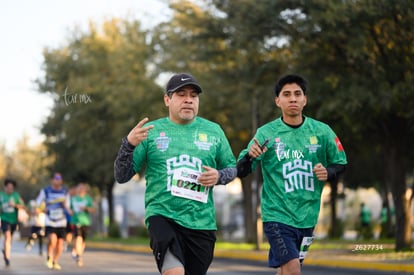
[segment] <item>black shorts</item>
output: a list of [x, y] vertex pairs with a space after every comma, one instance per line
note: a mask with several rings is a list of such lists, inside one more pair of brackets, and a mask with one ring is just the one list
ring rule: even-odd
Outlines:
[[73, 228], [73, 233], [75, 238], [76, 237], [81, 236], [83, 240], [86, 240], [87, 234], [88, 236], [89, 226], [73, 225], [72, 224]]
[[60, 239], [65, 239], [67, 231], [66, 232], [66, 227], [56, 227], [46, 226], [46, 235], [49, 236], [51, 234], [56, 234], [57, 238]]
[[213, 259], [214, 248], [216, 239], [216, 234], [214, 230], [193, 230], [179, 225], [172, 220], [161, 216], [153, 216], [148, 219], [149, 224], [150, 244], [154, 254], [158, 269], [161, 272], [163, 262], [167, 249], [180, 260], [184, 267], [186, 275], [205, 275]]
[[17, 224], [9, 223], [5, 221], [1, 221], [1, 229], [4, 234], [6, 231], [10, 231], [12, 235], [17, 229]]
[[32, 225], [30, 231], [31, 235], [35, 235], [39, 237], [43, 237], [45, 234], [45, 232], [44, 227], [36, 226]]
[[66, 232], [68, 234], [73, 233], [73, 225], [69, 223], [71, 222], [67, 221]]

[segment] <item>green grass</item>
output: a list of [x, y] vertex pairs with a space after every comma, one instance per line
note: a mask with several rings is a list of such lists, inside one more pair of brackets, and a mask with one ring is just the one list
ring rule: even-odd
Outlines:
[[131, 245], [149, 245], [149, 240], [148, 238], [140, 237], [120, 238], [103, 237], [99, 236], [94, 236], [90, 238], [89, 237], [88, 241], [95, 242], [100, 242], [115, 243]]
[[[414, 258], [414, 252], [410, 251], [404, 252], [394, 252], [394, 240], [370, 240], [352, 241], [337, 239], [329, 240], [323, 239], [325, 240], [315, 240], [311, 246], [310, 250], [313, 251], [336, 250], [341, 250], [346, 254], [360, 254], [364, 255], [377, 254], [386, 254], [388, 258]], [[124, 239], [122, 238], [114, 238], [95, 236], [88, 239], [88, 241], [95, 242], [105, 242], [129, 245], [140, 245], [149, 246], [149, 239], [145, 237], [133, 237]], [[226, 242], [218, 240], [216, 243], [216, 249], [247, 251], [256, 250], [256, 244], [237, 242]], [[268, 242], [263, 242], [260, 246], [260, 250], [268, 251], [269, 247]]]

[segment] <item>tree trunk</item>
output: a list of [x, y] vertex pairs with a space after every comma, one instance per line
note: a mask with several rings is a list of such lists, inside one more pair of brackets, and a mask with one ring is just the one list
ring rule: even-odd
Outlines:
[[261, 214], [261, 196], [260, 196], [262, 184], [263, 181], [261, 169], [261, 165], [258, 165], [254, 174], [255, 182], [253, 193], [253, 209], [253, 222], [254, 220], [256, 226], [254, 227], [255, 245], [256, 250], [260, 250], [263, 239], [263, 224]]
[[253, 198], [252, 185], [253, 177], [249, 176], [242, 180], [244, 181], [242, 185], [243, 195], [244, 214], [246, 237], [245, 235], [246, 242], [250, 243], [254, 242], [255, 238], [255, 232], [254, 228], [256, 224], [253, 220]]
[[114, 218], [113, 199], [113, 191], [114, 183], [115, 182], [111, 181], [106, 184], [106, 195], [108, 202], [109, 223], [109, 224], [111, 227], [114, 223]]
[[396, 219], [396, 227], [395, 250], [398, 251], [407, 250], [411, 248], [411, 227], [410, 204], [410, 198], [405, 197], [407, 189], [406, 184], [406, 172], [403, 163], [402, 157], [404, 156], [403, 152], [398, 152], [398, 146], [391, 145], [388, 149], [388, 152], [386, 160], [387, 164], [386, 168], [387, 176], [391, 184], [392, 193], [394, 202]]
[[339, 223], [337, 216], [337, 208], [338, 186], [338, 181], [337, 179], [331, 182], [330, 181], [331, 191], [330, 201], [331, 209], [331, 226], [329, 232], [329, 237], [332, 238], [336, 238], [340, 237], [341, 231], [341, 226]]
[[[259, 185], [259, 173], [260, 165], [258, 165], [255, 171], [252, 172], [252, 174], [245, 178], [244, 182], [248, 184], [243, 184], [244, 206], [245, 216], [246, 241], [249, 243], [255, 243], [257, 249], [258, 245], [258, 238], [257, 234], [258, 230], [258, 207], [260, 207], [259, 200], [260, 192]], [[252, 101], [251, 109], [252, 123], [252, 130], [253, 136], [256, 132], [259, 124], [258, 99], [258, 96], [253, 96]], [[255, 95], [257, 92], [255, 89]]]

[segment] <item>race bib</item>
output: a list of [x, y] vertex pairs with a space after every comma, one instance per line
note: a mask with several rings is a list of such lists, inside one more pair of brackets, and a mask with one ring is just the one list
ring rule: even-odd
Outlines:
[[58, 209], [54, 209], [50, 210], [49, 215], [49, 217], [53, 220], [60, 220], [65, 218], [64, 212], [62, 208], [56, 208]]
[[82, 211], [81, 209], [84, 209], [85, 205], [86, 207], [86, 202], [72, 202], [72, 208], [75, 213], [78, 213]]
[[313, 241], [314, 237], [304, 237], [301, 244], [299, 254], [299, 260], [303, 260], [305, 257], [308, 251], [310, 246]]
[[208, 199], [209, 187], [204, 186], [198, 183], [197, 179], [201, 172], [187, 168], [181, 168], [175, 170], [173, 176], [171, 188], [171, 195], [176, 196], [206, 203]]
[[3, 208], [3, 212], [6, 213], [13, 213], [15, 211], [15, 207], [13, 207], [8, 205], [4, 205]]

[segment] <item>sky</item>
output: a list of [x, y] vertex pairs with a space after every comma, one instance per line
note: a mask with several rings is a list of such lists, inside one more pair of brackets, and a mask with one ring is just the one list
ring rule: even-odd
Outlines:
[[35, 144], [41, 142], [43, 138], [40, 133], [40, 127], [50, 113], [53, 102], [50, 96], [38, 92], [34, 80], [43, 75], [42, 68], [43, 57], [42, 52], [45, 47], [54, 48], [64, 45], [75, 26], [80, 26], [87, 31], [88, 20], [92, 20], [99, 23], [108, 18], [116, 17], [127, 18], [133, 17], [140, 20], [144, 27], [151, 27], [161, 20], [167, 14], [165, 1], [161, 0], [63, 0], [59, 1], [53, 0], [0, 0], [0, 120], [0, 144], [5, 144], [8, 150], [13, 150], [17, 141], [25, 135], [29, 137], [29, 144]]

